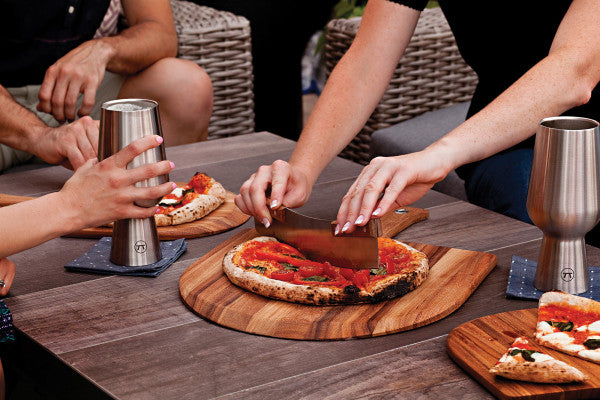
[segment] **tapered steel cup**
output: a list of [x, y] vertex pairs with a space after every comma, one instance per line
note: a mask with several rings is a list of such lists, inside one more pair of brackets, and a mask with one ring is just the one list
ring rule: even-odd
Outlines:
[[[155, 101], [142, 99], [121, 99], [103, 103], [101, 112], [98, 159], [101, 160], [119, 151], [133, 141], [148, 135], [162, 135], [158, 105]], [[127, 219], [115, 221], [113, 231], [110, 261], [118, 265], [131, 266], [138, 266], [151, 264], [159, 261], [162, 257], [154, 217], [143, 219]], [[164, 143], [158, 147], [148, 150], [135, 158], [126, 166], [128, 170], [149, 163], [159, 162], [165, 159]], [[166, 174], [136, 183], [136, 187], [146, 187], [159, 185], [168, 181], [170, 177]], [[143, 207], [152, 207], [161, 199], [157, 198], [149, 201], [139, 201], [134, 204]]]
[[536, 135], [533, 160], [527, 200], [527, 210], [534, 224], [542, 230], [543, 235], [534, 286], [541, 291], [560, 290], [573, 294], [583, 293], [589, 290], [589, 276], [587, 264], [585, 244], [585, 234], [597, 224], [600, 218], [600, 169], [599, 165], [600, 149], [600, 134], [598, 122], [591, 119], [575, 117], [555, 117], [543, 119], [540, 123]]

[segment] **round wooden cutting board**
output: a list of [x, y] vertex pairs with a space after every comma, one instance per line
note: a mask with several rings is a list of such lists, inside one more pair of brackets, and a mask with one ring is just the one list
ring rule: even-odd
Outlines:
[[[235, 194], [231, 192], [227, 191], [226, 198], [223, 204], [206, 216], [199, 220], [178, 225], [157, 227], [158, 236], [160, 240], [172, 240], [182, 238], [194, 238], [212, 235], [232, 229], [246, 222], [250, 217], [239, 210], [234, 202]], [[88, 238], [98, 238], [108, 236], [112, 236], [112, 227], [103, 227], [87, 228], [65, 235], [69, 237]]]
[[[600, 365], [538, 345], [533, 337], [537, 322], [537, 309], [527, 309], [506, 312], [487, 316], [470, 321], [459, 326], [449, 333], [447, 340], [447, 350], [450, 357], [470, 375], [497, 397], [503, 399], [600, 399]], [[526, 337], [535, 349], [541, 351], [578, 369], [589, 377], [588, 381], [582, 383], [566, 384], [545, 384], [515, 381], [494, 376], [489, 370], [507, 350], [513, 342], [515, 338], [520, 336]]]
[[250, 292], [233, 285], [222, 271], [222, 261], [225, 254], [236, 245], [257, 236], [257, 232], [253, 229], [240, 232], [192, 264], [181, 276], [179, 284], [181, 297], [189, 307], [201, 316], [223, 326], [250, 333], [283, 338], [311, 340], [328, 340], [379, 336], [412, 329], [434, 322], [448, 315], [462, 305], [496, 264], [496, 256], [489, 253], [477, 252], [430, 245], [408, 243], [428, 255], [431, 268], [430, 275], [420, 287], [400, 298], [373, 304], [345, 306], [314, 306], [290, 303], [266, 298]]

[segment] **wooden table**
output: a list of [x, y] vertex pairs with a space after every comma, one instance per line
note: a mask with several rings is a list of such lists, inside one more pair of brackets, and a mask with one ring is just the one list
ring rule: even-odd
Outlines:
[[[464, 305], [445, 319], [419, 329], [381, 337], [341, 341], [298, 341], [259, 336], [227, 329], [202, 319], [186, 307], [179, 296], [178, 279], [190, 264], [241, 229], [253, 226], [249, 222], [232, 231], [209, 237], [188, 240], [188, 249], [177, 262], [156, 278], [109, 276], [65, 272], [64, 265], [87, 251], [97, 240], [91, 239], [59, 238], [9, 258], [17, 264], [17, 275], [6, 302], [12, 311], [18, 334], [16, 366], [22, 381], [35, 386], [42, 398], [192, 399], [215, 398], [345, 398], [373, 396], [379, 398], [494, 398], [449, 359], [444, 348], [448, 332], [460, 324], [478, 317], [504, 311], [536, 307], [537, 301], [506, 300], [505, 293], [511, 256], [515, 254], [536, 260], [542, 233], [535, 227], [432, 191], [414, 205], [430, 210], [430, 218], [408, 228], [397, 237], [405, 240], [494, 253], [498, 258], [497, 266]], [[227, 189], [236, 192], [244, 180], [261, 165], [289, 157], [295, 143], [268, 133], [258, 133], [167, 149], [167, 157], [176, 164], [171, 180], [185, 181], [196, 171], [205, 172], [222, 182]], [[323, 218], [333, 218], [344, 193], [361, 170], [361, 166], [342, 159], [335, 159], [320, 177], [309, 202], [302, 209], [302, 213]], [[60, 188], [71, 173], [59, 166], [45, 169], [0, 175], [0, 192], [21, 195], [40, 195]], [[600, 251], [589, 247], [588, 257], [591, 264], [600, 264]]]

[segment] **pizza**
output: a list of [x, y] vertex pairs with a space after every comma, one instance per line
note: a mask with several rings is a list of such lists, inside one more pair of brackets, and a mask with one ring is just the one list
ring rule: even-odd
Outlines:
[[574, 356], [600, 364], [600, 302], [563, 292], [551, 291], [543, 294], [540, 299], [538, 307], [538, 320], [535, 333], [535, 338], [540, 344]]
[[217, 208], [224, 202], [226, 195], [226, 191], [221, 184], [214, 179], [207, 175], [202, 173], [196, 173], [186, 185], [178, 185], [171, 193], [166, 195], [159, 201], [157, 214], [155, 216], [155, 221], [157, 226], [167, 226], [180, 224], [195, 221], [205, 216]]
[[501, 357], [494, 367], [489, 370], [490, 373], [510, 379], [523, 381], [543, 383], [558, 383], [583, 382], [588, 377], [576, 368], [545, 353], [538, 351], [533, 348], [525, 337], [518, 337]]
[[380, 265], [374, 269], [353, 269], [336, 267], [327, 262], [321, 263], [310, 260], [296, 249], [271, 237], [261, 236], [240, 244], [226, 254], [223, 261], [223, 270], [232, 283], [242, 288], [266, 297], [297, 303], [315, 305], [334, 305], [371, 303], [402, 296], [418, 287], [428, 277], [429, 265], [426, 255], [407, 245], [389, 238], [378, 238]]

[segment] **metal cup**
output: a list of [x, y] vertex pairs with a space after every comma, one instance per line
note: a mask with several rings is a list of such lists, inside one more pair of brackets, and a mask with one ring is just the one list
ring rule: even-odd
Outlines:
[[[148, 135], [158, 135], [162, 136], [162, 132], [157, 102], [143, 99], [120, 99], [103, 103], [101, 110], [100, 130], [98, 152], [98, 159], [102, 160], [119, 151], [133, 141]], [[118, 265], [131, 266], [138, 266], [151, 264], [156, 262], [162, 258], [154, 217], [142, 219], [127, 219], [115, 221], [113, 231], [110, 261]], [[166, 159], [164, 143], [157, 147], [149, 150], [134, 158], [127, 166], [128, 170], [149, 163], [154, 163]], [[155, 186], [169, 181], [169, 176], [167, 174], [137, 182], [134, 186], [141, 187]], [[152, 207], [161, 199], [135, 201], [135, 204], [142, 207]]]
[[559, 290], [573, 294], [579, 294], [589, 290], [589, 276], [587, 264], [585, 244], [585, 234], [595, 226], [600, 219], [600, 167], [599, 163], [600, 151], [600, 132], [598, 122], [591, 119], [576, 117], [554, 117], [541, 120], [536, 135], [532, 167], [527, 198], [527, 208], [529, 215], [536, 226], [542, 230], [543, 236], [537, 270], [534, 281], [534, 286], [541, 291]]

